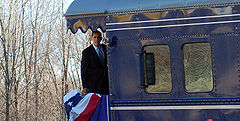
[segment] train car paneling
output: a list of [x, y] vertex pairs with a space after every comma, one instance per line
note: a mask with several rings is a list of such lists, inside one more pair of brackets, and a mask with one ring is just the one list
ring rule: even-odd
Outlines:
[[239, 119], [238, 110], [148, 110], [144, 111], [114, 111], [115, 115], [116, 116], [112, 116], [113, 120], [116, 121], [238, 121]]
[[[107, 23], [107, 37], [111, 38], [115, 44], [109, 48], [109, 68], [111, 91], [113, 101], [118, 100], [125, 100], [136, 101], [150, 99], [185, 99], [199, 98], [206, 99], [210, 98], [223, 100], [228, 99], [230, 100], [235, 99], [239, 100], [239, 79], [239, 22], [239, 5], [235, 6], [224, 6], [208, 8], [193, 8], [147, 13], [131, 14], [127, 15], [111, 16], [108, 19], [109, 23]], [[190, 93], [185, 90], [184, 83], [184, 78], [183, 57], [182, 46], [188, 43], [209, 43], [211, 47], [213, 82], [213, 90], [208, 92], [202, 92]], [[141, 64], [142, 50], [144, 47], [151, 45], [168, 45], [170, 49], [172, 85], [172, 91], [168, 93], [147, 93], [145, 89], [141, 84], [142, 76], [141, 70], [142, 68]], [[229, 16], [221, 16], [225, 13], [229, 13]], [[156, 22], [147, 20], [161, 20]]]

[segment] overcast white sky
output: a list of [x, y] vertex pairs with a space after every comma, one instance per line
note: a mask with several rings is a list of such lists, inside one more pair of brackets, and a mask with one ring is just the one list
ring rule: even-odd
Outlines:
[[65, 11], [65, 13], [67, 9], [74, 0], [66, 0]]

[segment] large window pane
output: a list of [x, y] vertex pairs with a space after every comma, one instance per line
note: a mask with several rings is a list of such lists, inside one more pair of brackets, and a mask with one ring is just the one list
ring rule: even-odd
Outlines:
[[185, 87], [188, 92], [202, 92], [211, 91], [213, 88], [213, 83], [212, 68], [211, 51], [211, 47], [209, 43], [193, 43], [191, 44], [185, 44], [183, 47], [184, 62], [185, 82]]
[[[147, 92], [170, 92], [172, 89], [171, 73], [170, 58], [170, 51], [168, 45], [155, 45], [153, 46], [148, 46], [144, 47], [144, 53], [145, 51], [144, 58], [144, 67], [145, 83]], [[149, 66], [154, 66], [154, 68], [153, 69]], [[152, 77], [150, 76], [154, 76], [154, 78]], [[153, 73], [155, 74], [150, 74]]]

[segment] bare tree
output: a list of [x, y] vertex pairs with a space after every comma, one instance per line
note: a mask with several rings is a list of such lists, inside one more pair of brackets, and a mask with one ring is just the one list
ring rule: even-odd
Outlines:
[[32, 1], [28, 0], [9, 0], [11, 1], [4, 0], [2, 4], [4, 4], [4, 7], [0, 17], [0, 95], [0, 99], [5, 101], [0, 103], [0, 119], [20, 121], [23, 120], [66, 120], [65, 113], [65, 109], [63, 103], [63, 96], [70, 90], [78, 88], [81, 88], [80, 69], [81, 52], [87, 45], [85, 35], [79, 33], [75, 35], [66, 32], [66, 21], [63, 16], [64, 10], [64, 0], [36, 0]]
[[[7, 121], [10, 119], [10, 115], [11, 97], [12, 89], [13, 85], [16, 81], [16, 60], [17, 52], [16, 54], [17, 46], [17, 37], [18, 29], [17, 31], [18, 25], [18, 21], [13, 21], [16, 20], [18, 13], [17, 15], [16, 8], [14, 8], [18, 5], [16, 1], [11, 0], [9, 3], [9, 13], [5, 19], [5, 15], [4, 14], [2, 18], [0, 18], [1, 34], [1, 43], [3, 50], [3, 52], [1, 56], [5, 59], [3, 60], [1, 60], [0, 66], [3, 71], [5, 86], [5, 120]], [[7, 22], [3, 21], [6, 20], [7, 20]]]

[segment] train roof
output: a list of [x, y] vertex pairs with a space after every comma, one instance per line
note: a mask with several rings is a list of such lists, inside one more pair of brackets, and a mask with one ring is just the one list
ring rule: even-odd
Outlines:
[[103, 14], [118, 13], [127, 12], [138, 11], [155, 10], [169, 8], [185, 7], [194, 6], [217, 5], [215, 4], [225, 4], [239, 2], [239, 0], [74, 0], [66, 11], [65, 16], [85, 15], [96, 14]]
[[239, 4], [239, 0], [74, 0], [68, 8], [65, 14], [63, 15], [66, 17], [67, 21], [67, 28], [71, 30], [75, 34], [79, 28], [84, 34], [89, 28], [94, 31], [98, 28], [100, 28], [104, 31], [106, 30], [105, 21], [105, 17], [109, 15], [116, 15], [120, 14], [137, 13], [154, 11], [158, 11], [166, 9], [185, 8], [191, 7], [208, 6], [213, 6], [235, 4]]

